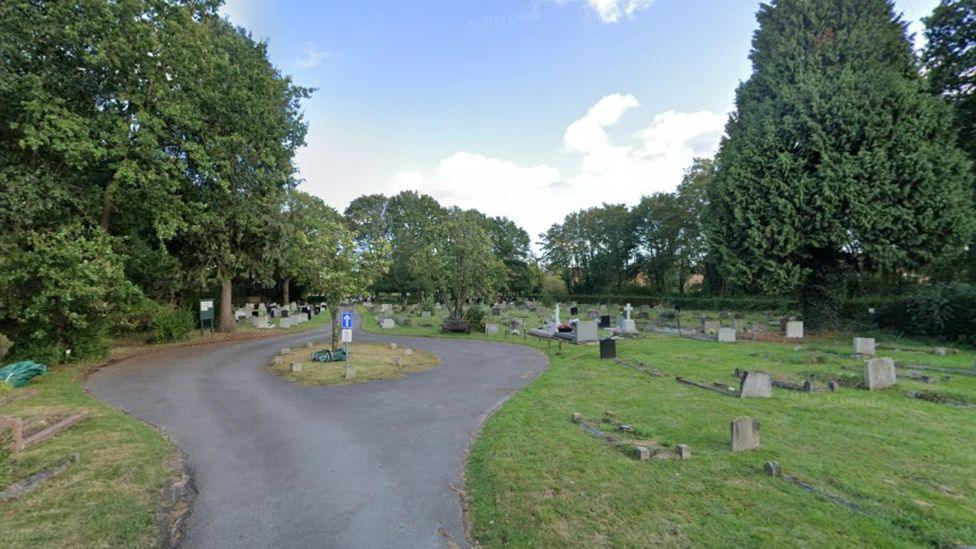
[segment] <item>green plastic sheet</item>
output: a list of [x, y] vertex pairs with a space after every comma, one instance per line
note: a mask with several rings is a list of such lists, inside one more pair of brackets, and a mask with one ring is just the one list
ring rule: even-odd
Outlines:
[[13, 387], [18, 388], [27, 385], [31, 379], [39, 375], [46, 373], [47, 369], [45, 365], [36, 363], [32, 361], [23, 361], [14, 363], [0, 369], [0, 381], [8, 383]]

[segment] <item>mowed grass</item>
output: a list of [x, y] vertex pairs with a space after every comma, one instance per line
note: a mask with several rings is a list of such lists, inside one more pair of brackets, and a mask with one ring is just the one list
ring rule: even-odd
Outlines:
[[[175, 447], [152, 427], [88, 396], [81, 387], [84, 374], [91, 365], [52, 366], [47, 374], [35, 378], [27, 387], [0, 393], [0, 415], [15, 415], [26, 418], [87, 409], [90, 414], [87, 419], [56, 437], [15, 455], [6, 463], [0, 464], [0, 488], [47, 468], [69, 454], [78, 453], [79, 460], [35, 492], [19, 499], [0, 504], [0, 547], [143, 547], [156, 545], [155, 517], [161, 489], [169, 474], [165, 462], [175, 456]], [[24, 395], [25, 390], [31, 397], [7, 401], [16, 395]]]
[[[472, 448], [467, 467], [467, 488], [473, 538], [484, 546], [869, 546], [900, 546], [976, 544], [976, 409], [909, 399], [908, 391], [934, 391], [976, 404], [976, 378], [927, 372], [938, 380], [933, 385], [901, 378], [895, 388], [874, 392], [844, 386], [839, 392], [798, 393], [776, 388], [771, 399], [742, 400], [676, 383], [675, 376], [736, 386], [734, 368], [764, 370], [784, 379], [801, 380], [812, 374], [822, 379], [860, 376], [863, 361], [855, 357], [847, 334], [801, 342], [724, 344], [659, 335], [645, 335], [637, 339], [618, 341], [618, 356], [630, 363], [642, 362], [667, 374], [659, 378], [598, 358], [598, 349], [507, 337], [507, 342], [524, 342], [550, 353], [550, 368], [493, 415]], [[642, 435], [666, 445], [688, 444], [693, 452], [692, 460], [640, 462], [586, 433], [569, 419], [575, 411], [596, 422], [607, 409]], [[879, 353], [902, 363], [968, 369], [974, 364], [972, 351], [938, 357], [919, 342], [879, 338]], [[741, 415], [761, 421], [761, 450], [734, 454], [730, 450], [730, 422]], [[858, 505], [860, 513], [763, 471], [764, 462], [776, 459], [786, 473], [828, 494]], [[413, 326], [382, 332], [436, 335], [436, 328]], [[366, 315], [365, 328], [380, 332]], [[504, 341], [504, 336], [467, 336]]]
[[[291, 381], [305, 385], [345, 385], [387, 379], [397, 379], [409, 374], [424, 371], [440, 365], [439, 357], [429, 352], [412, 349], [408, 355], [405, 347], [390, 348], [388, 344], [372, 343], [350, 343], [350, 365], [357, 371], [353, 379], [345, 379], [345, 362], [315, 362], [311, 360], [312, 352], [329, 347], [324, 343], [311, 348], [302, 348], [283, 355], [283, 364], [273, 364], [269, 367], [274, 373]], [[293, 362], [302, 364], [301, 372], [292, 372], [290, 366]], [[400, 364], [395, 364], [395, 358], [400, 358]]]

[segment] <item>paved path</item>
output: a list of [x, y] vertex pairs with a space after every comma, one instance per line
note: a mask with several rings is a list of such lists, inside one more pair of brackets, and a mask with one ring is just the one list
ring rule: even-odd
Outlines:
[[459, 495], [464, 456], [471, 437], [492, 410], [546, 368], [545, 356], [525, 347], [473, 341], [378, 336], [358, 332], [355, 340], [387, 340], [435, 353], [443, 360], [440, 367], [402, 379], [358, 384], [345, 387], [303, 387], [286, 381], [263, 369], [282, 346], [297, 347], [311, 340], [323, 341], [326, 329], [299, 335], [237, 343], [187, 347], [122, 362], [95, 373], [87, 384], [90, 393], [164, 429], [186, 452], [199, 490], [184, 545], [190, 547], [337, 547], [342, 548], [443, 547], [453, 543], [466, 546]]

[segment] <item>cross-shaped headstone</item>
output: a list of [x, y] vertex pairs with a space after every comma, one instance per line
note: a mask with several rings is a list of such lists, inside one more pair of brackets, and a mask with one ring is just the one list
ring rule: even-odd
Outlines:
[[626, 319], [629, 320], [631, 319], [631, 313], [633, 309], [633, 308], [630, 303], [627, 303], [627, 304], [624, 309], [626, 315]]

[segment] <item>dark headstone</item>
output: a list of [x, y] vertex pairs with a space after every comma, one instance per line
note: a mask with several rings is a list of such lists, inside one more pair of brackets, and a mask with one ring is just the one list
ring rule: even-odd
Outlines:
[[578, 308], [579, 307], [573, 306], [571, 307], [570, 308], [570, 315], [573, 316], [577, 316], [579, 311]]
[[611, 324], [611, 317], [608, 315], [601, 315], [600, 318], [598, 327], [601, 328], [609, 328]]
[[606, 338], [601, 340], [600, 341], [600, 359], [611, 359], [616, 358], [616, 340], [612, 338]]

